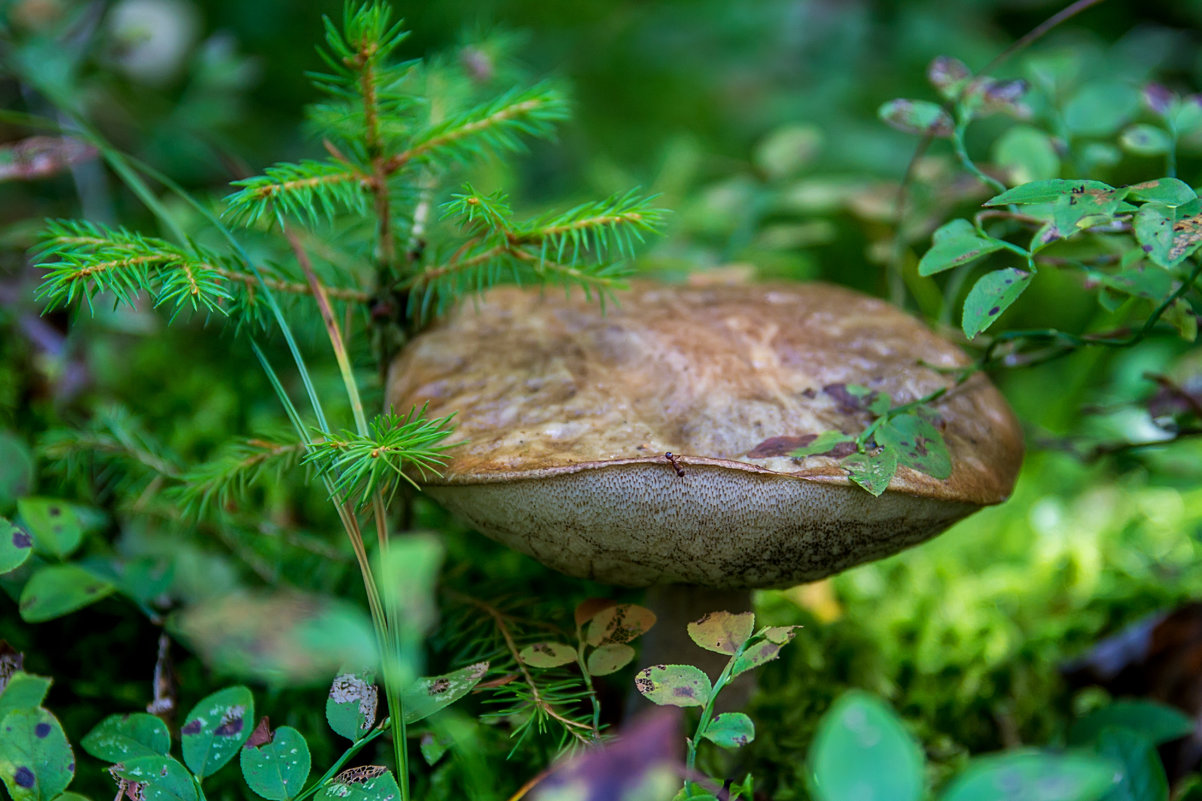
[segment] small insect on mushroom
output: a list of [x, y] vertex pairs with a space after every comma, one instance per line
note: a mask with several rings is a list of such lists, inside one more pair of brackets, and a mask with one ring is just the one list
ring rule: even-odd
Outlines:
[[678, 477], [683, 478], [685, 473], [678, 460], [678, 457], [671, 452], [665, 452], [664, 457], [672, 466], [675, 470]]

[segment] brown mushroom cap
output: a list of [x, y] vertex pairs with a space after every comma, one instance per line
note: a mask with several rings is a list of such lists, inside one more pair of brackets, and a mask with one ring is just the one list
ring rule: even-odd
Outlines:
[[[787, 455], [813, 435], [834, 429], [857, 434], [872, 418], [845, 389], [854, 384], [889, 394], [897, 405], [953, 385], [954, 378], [922, 364], [946, 367], [966, 365], [966, 356], [904, 313], [881, 301], [829, 285], [673, 286], [638, 284], [605, 311], [583, 298], [503, 287], [461, 307], [413, 341], [392, 366], [387, 401], [400, 411], [428, 402], [431, 415], [458, 412], [454, 448], [441, 478], [425, 480], [426, 492], [486, 534], [567, 574], [628, 586], [679, 583], [731, 588], [784, 586], [820, 578], [925, 540], [980, 507], [1003, 501], [1012, 489], [1022, 455], [1020, 429], [1000, 394], [979, 374], [952, 391], [934, 407], [952, 460], [952, 475], [944, 482], [902, 466], [879, 499], [853, 484], [835, 457], [813, 456], [798, 460]], [[683, 478], [664, 456], [677, 455]]]

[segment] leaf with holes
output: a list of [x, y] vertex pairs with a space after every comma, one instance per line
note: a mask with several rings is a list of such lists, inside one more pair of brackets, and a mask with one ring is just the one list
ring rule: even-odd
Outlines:
[[344, 771], [337, 776], [317, 794], [316, 798], [326, 801], [396, 801], [400, 796], [400, 791], [392, 772], [380, 766], [364, 766]]
[[402, 692], [405, 723], [412, 723], [422, 720], [448, 706], [468, 694], [481, 680], [489, 668], [489, 663], [485, 661], [476, 663], [443, 675], [422, 678]]
[[1003, 248], [1003, 244], [999, 241], [983, 237], [965, 220], [954, 220], [935, 232], [932, 246], [922, 257], [918, 266], [918, 273], [923, 276], [928, 276], [969, 263], [980, 257]]
[[213, 693], [193, 707], [180, 731], [184, 763], [200, 778], [210, 775], [232, 759], [249, 736], [254, 718], [254, 702], [250, 690], [243, 686], [234, 686]]
[[936, 427], [926, 420], [914, 414], [901, 414], [891, 418], [880, 426], [875, 433], [877, 443], [895, 452], [899, 464], [929, 475], [937, 479], [944, 480], [950, 477], [952, 470], [950, 458], [944, 439]]
[[576, 649], [564, 643], [556, 642], [539, 642], [527, 646], [520, 650], [518, 656], [523, 663], [532, 667], [546, 669], [559, 667], [576, 661], [577, 654]]
[[781, 649], [792, 640], [801, 626], [794, 625], [788, 626], [769, 627], [757, 635], [756, 641], [752, 643], [736, 658], [731, 672], [732, 678], [761, 665], [778, 657]]
[[894, 99], [883, 104], [878, 110], [878, 117], [891, 126], [907, 133], [947, 138], [953, 134], [954, 124], [949, 114], [938, 105], [927, 101], [904, 99]]
[[586, 666], [590, 675], [595, 676], [602, 676], [611, 674], [621, 669], [630, 663], [635, 657], [636, 653], [633, 647], [625, 644], [609, 643], [597, 648], [590, 653], [586, 660]]
[[252, 791], [270, 801], [286, 801], [300, 793], [310, 772], [311, 766], [310, 750], [304, 737], [298, 730], [288, 726], [281, 726], [269, 735], [270, 739], [262, 744], [254, 746], [248, 745], [240, 750], [240, 765], [245, 781]]
[[627, 643], [649, 630], [655, 624], [656, 616], [652, 611], [644, 607], [632, 604], [619, 604], [603, 610], [593, 617], [588, 626], [585, 640], [588, 645], [597, 646], [607, 643]]
[[849, 798], [873, 798], [894, 801], [917, 801], [924, 792], [924, 760], [920, 747], [891, 709], [875, 697], [859, 691], [852, 691], [843, 695], [821, 719], [807, 758], [807, 775], [812, 796], [818, 801], [842, 801]]
[[1134, 216], [1133, 228], [1137, 240], [1153, 262], [1167, 269], [1175, 268], [1202, 245], [1202, 216], [1199, 212], [1199, 204], [1195, 201], [1176, 207], [1170, 207], [1161, 203], [1149, 202], [1141, 206]]
[[27, 673], [19, 670], [11, 676], [0, 693], [0, 719], [9, 712], [19, 709], [34, 709], [41, 705], [52, 682], [51, 679]]
[[740, 747], [753, 741], [755, 736], [754, 724], [746, 714], [739, 712], [725, 712], [717, 715], [710, 721], [702, 733], [702, 737], [724, 748], [732, 749]]
[[699, 668], [689, 665], [658, 665], [645, 668], [636, 675], [635, 682], [636, 689], [649, 700], [658, 705], [668, 705], [682, 707], [704, 706], [708, 701], [712, 692], [712, 684], [707, 675]]
[[1053, 203], [1062, 197], [1075, 194], [1081, 196], [1088, 194], [1098, 195], [1118, 192], [1116, 188], [1099, 181], [1087, 180], [1051, 179], [1040, 181], [1035, 181], [1012, 188], [990, 199], [981, 205], [987, 206], [1039, 204], [1044, 203]]
[[47, 498], [29, 497], [18, 500], [18, 513], [33, 540], [34, 547], [40, 554], [61, 559], [71, 554], [79, 545], [82, 539], [83, 529], [73, 508], [65, 501]]
[[96, 726], [80, 741], [81, 748], [95, 758], [114, 763], [144, 756], [166, 756], [170, 748], [170, 734], [162, 720], [155, 716], [144, 713], [110, 715]]
[[870, 452], [856, 452], [842, 460], [841, 465], [848, 473], [851, 480], [874, 496], [878, 497], [885, 492], [898, 467], [897, 454], [888, 448], [879, 448]]
[[983, 275], [974, 285], [966, 297], [963, 310], [962, 328], [966, 336], [971, 339], [990, 327], [1010, 305], [1012, 305], [1029, 285], [1032, 276], [1030, 272], [1016, 268], [1006, 268]]
[[65, 790], [74, 776], [75, 762], [71, 747], [58, 720], [45, 708], [11, 710], [0, 721], [0, 775], [13, 801], [49, 801]]
[[114, 591], [113, 585], [75, 564], [46, 565], [34, 572], [21, 592], [19, 607], [21, 618], [29, 622], [41, 622], [62, 616], [101, 599]]
[[4, 573], [15, 569], [24, 563], [33, 552], [32, 539], [25, 529], [0, 517], [0, 573]]
[[374, 683], [374, 674], [369, 671], [343, 671], [334, 679], [327, 697], [325, 710], [328, 723], [334, 732], [353, 741], [358, 739], [370, 731], [375, 724], [378, 704], [378, 689]]
[[687, 629], [688, 635], [698, 646], [717, 653], [734, 654], [751, 636], [754, 629], [754, 615], [751, 611], [734, 614], [724, 611], [708, 613], [698, 620], [688, 624]]
[[1052, 799], [1059, 801], [1089, 801], [1100, 798], [1107, 789], [1113, 786], [1116, 765], [1101, 757], [1083, 754], [1046, 754], [1029, 751], [1018, 751], [973, 759], [966, 768], [950, 782], [941, 797], [941, 801], [979, 801], [983, 799], [1009, 799], [1013, 798]]
[[141, 785], [141, 798], [145, 801], [199, 801], [196, 786], [192, 776], [185, 767], [176, 760], [168, 756], [146, 756], [133, 759], [114, 766], [113, 771], [117, 776], [129, 782]]

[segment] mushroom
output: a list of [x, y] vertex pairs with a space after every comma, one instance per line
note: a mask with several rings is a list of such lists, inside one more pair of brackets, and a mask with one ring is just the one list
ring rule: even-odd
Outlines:
[[[685, 622], [720, 607], [750, 608], [749, 590], [810, 582], [923, 542], [982, 506], [1002, 502], [1012, 490], [1023, 452], [1019, 427], [1000, 394], [979, 373], [957, 387], [952, 369], [970, 363], [960, 350], [889, 304], [843, 288], [823, 284], [671, 286], [636, 283], [616, 307], [515, 288], [493, 289], [476, 303], [466, 303], [412, 342], [391, 366], [386, 399], [397, 410], [428, 403], [431, 415], [458, 412], [454, 447], [441, 476], [421, 479], [427, 493], [476, 529], [568, 575], [624, 586], [648, 586], [661, 625], [683, 633]], [[880, 498], [854, 485], [835, 454], [794, 458], [789, 454], [824, 430], [858, 434], [871, 419], [846, 388], [857, 385], [890, 395], [896, 405], [949, 388], [933, 409], [951, 458], [952, 473], [945, 481], [901, 466]]]

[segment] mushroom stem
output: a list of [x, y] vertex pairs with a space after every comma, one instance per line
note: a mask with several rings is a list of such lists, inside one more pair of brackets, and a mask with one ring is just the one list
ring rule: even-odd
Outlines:
[[[710, 612], [727, 611], [735, 614], [752, 610], [751, 591], [746, 589], [715, 589], [692, 585], [673, 584], [649, 586], [644, 602], [657, 616], [656, 624], [640, 640], [642, 649], [639, 659], [640, 666], [663, 664], [690, 664], [703, 670], [712, 680], [716, 680], [728, 661], [729, 656], [701, 648], [694, 643], [687, 632], [687, 626]], [[736, 710], [745, 706], [755, 686], [753, 673], [749, 671], [733, 681], [718, 698], [717, 707], [721, 710]]]

